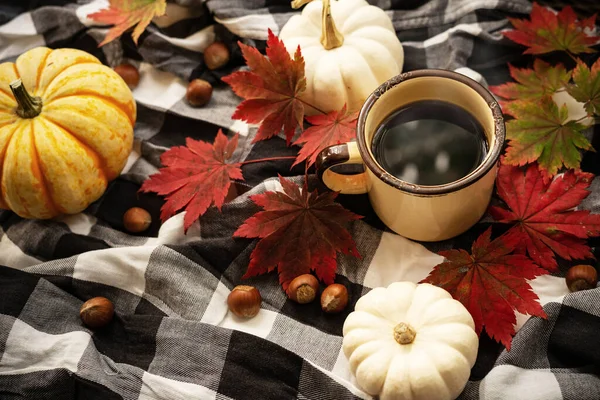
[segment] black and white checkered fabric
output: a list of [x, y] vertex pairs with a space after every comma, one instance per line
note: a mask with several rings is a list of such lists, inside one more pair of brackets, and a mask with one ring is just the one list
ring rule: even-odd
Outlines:
[[[236, 40], [263, 48], [268, 27], [277, 33], [294, 12], [286, 0], [179, 0], [168, 5], [168, 17], [160, 18], [143, 34], [136, 48], [129, 35], [98, 49], [107, 27], [95, 26], [85, 15], [107, 5], [107, 0], [69, 2], [65, 0], [0, 0], [0, 61], [13, 61], [20, 53], [37, 46], [80, 48], [93, 54], [110, 67], [126, 60], [140, 66], [141, 80], [134, 93], [139, 109], [134, 150], [122, 175], [110, 185], [104, 196], [82, 213], [46, 221], [24, 220], [7, 211], [0, 211], [0, 399], [148, 399], [181, 400], [234, 399], [271, 400], [300, 399], [369, 399], [357, 386], [341, 349], [343, 321], [358, 298], [372, 288], [400, 280], [419, 281], [442, 259], [434, 252], [455, 247], [470, 248], [472, 241], [491, 224], [487, 217], [462, 236], [442, 243], [418, 244], [386, 231], [369, 206], [366, 196], [339, 196], [342, 205], [366, 217], [350, 226], [362, 259], [340, 256], [336, 281], [347, 285], [352, 300], [346, 312], [335, 316], [322, 314], [318, 304], [298, 305], [287, 299], [273, 274], [242, 281], [255, 240], [231, 238], [238, 226], [258, 209], [248, 198], [252, 194], [278, 189], [277, 173], [301, 182], [303, 166], [290, 169], [291, 161], [268, 162], [243, 166], [245, 181], [236, 185], [222, 213], [212, 209], [184, 235], [182, 213], [160, 225], [158, 214], [164, 200], [154, 195], [137, 193], [140, 183], [159, 168], [159, 155], [173, 145], [183, 145], [186, 136], [211, 142], [219, 128], [241, 134], [236, 158], [240, 161], [278, 155], [295, 155], [282, 138], [251, 144], [257, 128], [230, 119], [238, 100], [218, 79], [243, 65]], [[511, 352], [482, 334], [478, 359], [461, 399], [600, 400], [600, 289], [569, 294], [563, 276], [571, 263], [560, 261], [560, 272], [531, 281], [549, 317], [545, 320], [520, 316]], [[527, 0], [369, 0], [387, 11], [405, 48], [405, 71], [426, 67], [456, 70], [489, 85], [508, 81], [507, 62], [525, 66], [532, 59], [520, 56], [522, 49], [502, 38], [500, 31], [509, 26], [506, 16], [523, 16], [532, 6]], [[232, 287], [243, 282], [259, 287], [264, 301], [259, 315], [248, 321], [240, 321], [227, 312], [225, 300]], [[91, 331], [83, 326], [77, 313], [83, 301], [96, 296], [110, 297], [116, 308], [115, 320], [105, 329]], [[198, 77], [206, 78], [216, 86], [211, 103], [203, 108], [191, 108], [183, 100], [188, 80]], [[213, 72], [204, 67], [201, 53], [214, 40], [226, 41], [234, 54], [229, 68]], [[134, 205], [151, 211], [154, 221], [149, 231], [139, 236], [126, 233], [121, 223], [123, 212]], [[597, 178], [583, 207], [600, 213], [600, 182]], [[588, 151], [583, 162], [583, 169], [600, 174], [600, 155]], [[600, 149], [600, 135], [594, 135], [595, 149]], [[599, 241], [591, 240], [597, 257]], [[312, 176], [311, 186], [322, 188]]]

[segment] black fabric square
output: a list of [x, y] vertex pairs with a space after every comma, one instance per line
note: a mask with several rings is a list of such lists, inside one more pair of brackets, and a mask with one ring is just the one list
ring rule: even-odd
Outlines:
[[549, 339], [548, 352], [548, 358], [551, 368], [575, 368], [591, 366], [600, 367], [600, 349], [598, 337], [600, 330], [600, 318], [596, 316], [565, 305], [563, 305], [560, 312]]
[[52, 370], [38, 371], [25, 374], [11, 375], [6, 375], [0, 376], [0, 399], [5, 400], [20, 400], [24, 399], [43, 400], [122, 400], [122, 397], [104, 386], [87, 380], [80, 377], [65, 369], [54, 369]]
[[241, 240], [235, 240], [230, 237], [228, 238], [217, 238], [187, 245], [168, 245], [166, 246], [178, 252], [196, 263], [219, 279], [228, 268], [233, 261], [249, 244]]
[[156, 335], [163, 317], [146, 315], [132, 315], [120, 316], [116, 314], [112, 322], [103, 328], [95, 330], [92, 338], [97, 350], [108, 357], [116, 363], [122, 363], [141, 368], [146, 371], [151, 363], [154, 357], [156, 346]]
[[[363, 294], [364, 287], [359, 284], [352, 283], [344, 276], [336, 274], [335, 282], [343, 285], [347, 288], [349, 297], [348, 304], [344, 310], [338, 313], [332, 314], [325, 313], [321, 308], [320, 301], [320, 297], [318, 297], [312, 302], [307, 304], [299, 304], [288, 298], [280, 312], [307, 325], [312, 326], [322, 331], [333, 335], [342, 336], [342, 330], [344, 322], [350, 312], [352, 312], [357, 301]], [[319, 296], [323, 291], [327, 286], [320, 282]]]
[[[164, 203], [164, 199], [152, 193], [139, 193], [140, 185], [122, 178], [118, 178], [110, 184], [102, 198], [97, 205], [95, 216], [99, 219], [113, 228], [132, 235], [138, 235], [156, 237], [161, 226], [160, 213], [160, 209]], [[126, 211], [132, 207], [139, 207], [149, 212], [153, 221], [150, 226], [146, 231], [139, 233], [132, 233], [125, 230], [123, 223], [123, 217]]]
[[357, 400], [361, 398], [353, 395], [347, 388], [335, 381], [311, 364], [306, 361], [303, 366], [299, 387], [300, 394], [307, 399], [324, 399], [347, 400]]
[[71, 233], [66, 233], [61, 236], [54, 249], [53, 259], [65, 258], [91, 251], [111, 248], [108, 244], [102, 240], [92, 237]]
[[40, 278], [34, 275], [16, 269], [0, 266], [0, 314], [11, 315], [9, 316], [18, 317], [33, 291], [34, 291]]
[[70, 293], [74, 293], [73, 283], [73, 279], [71, 276], [49, 275], [41, 275], [41, 277], [45, 279], [54, 285], [66, 292]]
[[[277, 160], [253, 163], [245, 165], [242, 169], [245, 183], [255, 186], [262, 182], [267, 178], [274, 177], [281, 175], [285, 177], [303, 175], [304, 173], [304, 165], [302, 162], [291, 169], [294, 159], [285, 159], [283, 160]], [[285, 140], [279, 137], [274, 137], [266, 141], [260, 141], [254, 144], [250, 152], [246, 158], [247, 161], [273, 157], [297, 156], [299, 148], [296, 146], [287, 146]]]
[[168, 316], [162, 311], [146, 299], [142, 298], [136, 308], [135, 313], [137, 315], [149, 315], [163, 317]]
[[[156, 145], [168, 147], [178, 146], [182, 146], [186, 144], [186, 138], [191, 138], [195, 140], [200, 140], [212, 143], [220, 127], [212, 123], [184, 116], [170, 112], [166, 112], [163, 124], [158, 134], [151, 138], [148, 142]], [[226, 130], [222, 131], [227, 134]]]
[[122, 400], [123, 397], [112, 391], [105, 386], [85, 379], [73, 374], [72, 376], [73, 382], [74, 394], [73, 399], [97, 400]]
[[233, 331], [231, 337], [225, 364], [221, 377], [218, 392], [233, 399], [240, 400], [280, 400], [297, 399], [298, 386], [303, 362], [301, 357], [273, 343], [255, 336], [238, 331]]
[[490, 338], [488, 334], [484, 331], [480, 335], [478, 352], [475, 364], [474, 365], [471, 370], [470, 381], [478, 381], [484, 378], [493, 368], [500, 354], [504, 350], [504, 346], [500, 343]]

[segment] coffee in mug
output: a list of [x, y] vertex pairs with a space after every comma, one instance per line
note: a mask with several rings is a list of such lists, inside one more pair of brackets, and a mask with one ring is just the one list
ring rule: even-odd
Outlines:
[[[328, 147], [319, 154], [316, 165], [318, 176], [330, 189], [346, 194], [368, 193], [370, 203], [382, 222], [395, 232], [408, 238], [421, 241], [436, 241], [448, 239], [466, 231], [481, 218], [488, 206], [493, 190], [500, 156], [505, 137], [505, 129], [501, 109], [491, 93], [479, 83], [464, 75], [452, 71], [428, 69], [408, 72], [387, 80], [368, 97], [359, 114], [356, 141]], [[365, 172], [353, 175], [338, 174], [331, 168], [342, 164], [363, 164]]]
[[455, 181], [471, 173], [484, 159], [487, 153], [487, 142], [483, 128], [474, 116], [459, 106], [450, 103], [434, 100], [421, 100], [407, 105], [394, 112], [384, 120], [375, 133], [372, 144], [372, 151], [376, 160], [387, 172], [403, 181], [420, 185], [440, 185]]

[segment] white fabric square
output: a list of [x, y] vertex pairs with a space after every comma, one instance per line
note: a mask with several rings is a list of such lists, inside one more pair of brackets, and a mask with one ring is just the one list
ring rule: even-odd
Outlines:
[[144, 372], [142, 379], [142, 386], [140, 391], [139, 400], [207, 400], [216, 399], [216, 392], [205, 387], [189, 383], [177, 381], [152, 374]]
[[171, 108], [176, 103], [185, 97], [187, 86], [182, 79], [170, 73], [158, 70], [150, 64], [146, 63], [141, 63], [139, 67], [140, 75], [140, 80], [138, 85], [133, 91], [135, 100], [147, 106], [164, 110]]
[[248, 319], [240, 318], [231, 313], [227, 313], [221, 324], [218, 325], [221, 327], [236, 330], [251, 334], [265, 339], [271, 331], [274, 322], [278, 314], [275, 312], [264, 309], [261, 309], [255, 317]]
[[43, 35], [38, 35], [30, 13], [23, 13], [5, 24], [0, 26], [0, 59], [4, 59], [21, 54], [30, 49], [41, 46], [45, 46], [45, 41]]
[[479, 388], [480, 392], [480, 400], [562, 400], [561, 390], [553, 372], [549, 370], [538, 369], [534, 370], [523, 369], [512, 365], [501, 365], [492, 369], [488, 375], [482, 380]]
[[386, 286], [393, 282], [400, 281], [405, 281], [418, 282], [426, 277], [433, 268], [435, 266], [443, 261], [443, 257], [436, 254], [428, 250], [423, 246], [410, 240], [396, 234], [385, 232], [382, 235], [380, 243], [372, 259], [364, 280], [364, 286], [372, 288]]
[[76, 372], [79, 361], [90, 342], [91, 337], [87, 332], [77, 331], [56, 335], [41, 332], [20, 320], [15, 320], [7, 340], [4, 352], [0, 361], [0, 375], [6, 375], [23, 374], [38, 371], [61, 368]]
[[201, 319], [201, 322], [213, 325], [218, 326], [223, 322], [228, 312], [228, 307], [226, 302], [230, 291], [220, 280], [216, 288], [213, 293], [210, 301]]
[[123, 168], [121, 174], [126, 174], [132, 167], [135, 163], [141, 156], [141, 142], [138, 140], [134, 140], [131, 153], [129, 155], [126, 164]]
[[140, 246], [138, 247], [130, 247], [114, 248], [87, 252], [79, 255], [76, 262], [74, 270], [73, 278], [93, 282], [100, 283], [119, 288], [139, 296], [143, 295], [145, 288], [145, 273], [153, 248], [146, 246]]
[[73, 233], [81, 235], [88, 236], [92, 228], [97, 222], [97, 218], [91, 215], [86, 214], [82, 212], [77, 214], [65, 215], [57, 217], [56, 220], [65, 223]]
[[23, 269], [27, 267], [39, 264], [41, 262], [33, 257], [26, 255], [18, 246], [13, 243], [7, 235], [0, 230], [1, 237], [0, 238], [0, 254], [2, 257], [0, 264], [17, 269]]
[[[550, 302], [562, 303], [564, 296], [570, 293], [566, 284], [564, 278], [550, 275], [543, 275], [537, 277], [529, 282], [533, 290], [538, 296], [542, 306]], [[531, 316], [516, 312], [517, 323], [514, 330], [518, 331]]]
[[211, 301], [204, 314], [202, 322], [207, 322], [208, 318], [212, 319], [224, 314], [224, 316], [217, 325], [221, 327], [244, 332], [263, 338], [267, 337], [271, 331], [278, 313], [262, 308], [256, 316], [248, 319], [235, 316], [233, 313], [229, 312], [227, 304], [227, 297], [230, 292], [226, 287], [224, 292], [220, 281], [211, 300]]

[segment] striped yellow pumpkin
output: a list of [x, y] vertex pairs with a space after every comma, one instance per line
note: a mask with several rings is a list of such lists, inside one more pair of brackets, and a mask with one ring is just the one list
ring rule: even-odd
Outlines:
[[0, 208], [10, 209], [21, 217], [43, 219], [80, 212], [104, 193], [108, 183], [120, 174], [131, 151], [136, 113], [136, 104], [130, 90], [121, 77], [91, 54], [75, 49], [51, 49], [40, 47], [28, 51], [18, 57], [15, 63], [0, 63]]

